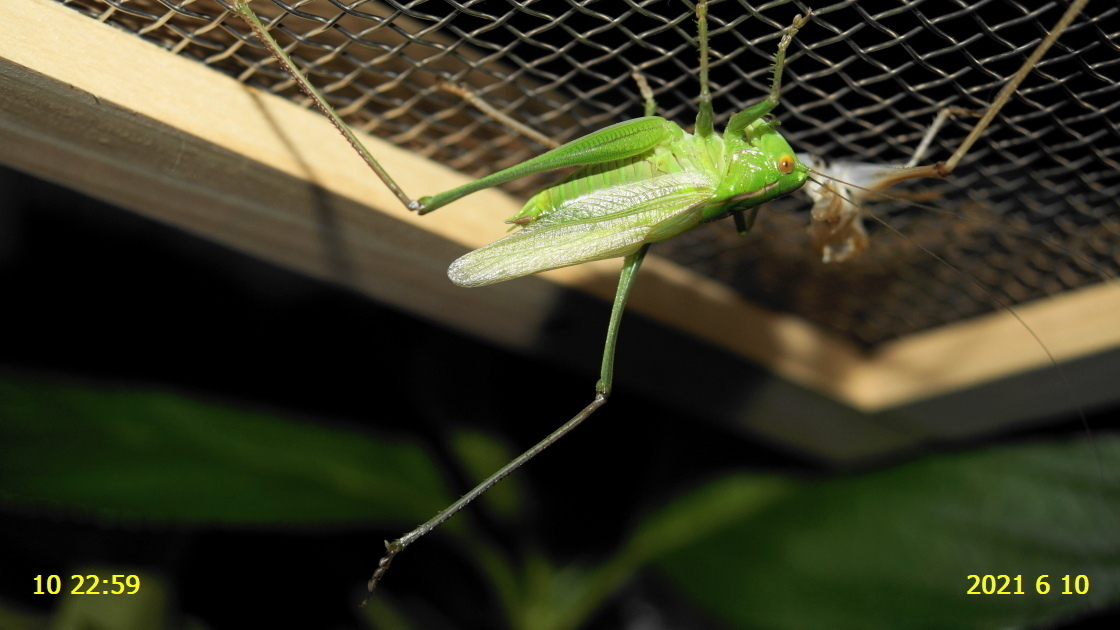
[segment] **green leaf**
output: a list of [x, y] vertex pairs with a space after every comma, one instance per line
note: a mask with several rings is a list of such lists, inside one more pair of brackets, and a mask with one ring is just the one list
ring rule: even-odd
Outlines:
[[[823, 629], [884, 627], [947, 628], [1037, 627], [1120, 602], [1120, 439], [1027, 444], [930, 457], [886, 470], [820, 482], [802, 482], [799, 488], [752, 512], [667, 555], [658, 563], [692, 599], [737, 627]], [[968, 594], [973, 574], [1021, 576], [1024, 595]], [[702, 490], [712, 502], [712, 488], [724, 492], [729, 506], [750, 494], [735, 487], [758, 488], [758, 477], [742, 476], [721, 480]], [[1063, 594], [1063, 575], [1087, 575], [1092, 588], [1087, 595]], [[1050, 594], [1035, 593], [1036, 578], [1049, 574]], [[697, 526], [704, 526], [705, 514], [696, 513]]]
[[16, 506], [88, 511], [99, 516], [139, 520], [170, 520], [187, 523], [343, 523], [388, 520], [412, 523], [424, 521], [450, 502], [450, 494], [427, 452], [417, 444], [316, 426], [273, 415], [200, 402], [184, 396], [164, 392], [39, 382], [0, 376], [0, 501]]
[[586, 619], [640, 569], [660, 556], [672, 552], [732, 523], [749, 517], [798, 488], [798, 484], [780, 478], [759, 476], [750, 478], [735, 476], [719, 480], [679, 498], [663, 509], [643, 520], [620, 551], [603, 564], [591, 568], [577, 564], [560, 567], [548, 567], [542, 562], [537, 563], [542, 577], [525, 589], [526, 606], [531, 612], [520, 627], [554, 630], [564, 630], [580, 627]]

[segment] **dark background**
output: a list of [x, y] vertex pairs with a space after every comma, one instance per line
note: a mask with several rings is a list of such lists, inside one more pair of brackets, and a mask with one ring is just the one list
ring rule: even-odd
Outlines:
[[[298, 275], [14, 171], [0, 169], [0, 286], [4, 286], [6, 336], [0, 348], [0, 369], [10, 375], [178, 391], [210, 401], [276, 412], [308, 422], [391, 435], [413, 435], [439, 450], [449, 422], [502, 434], [518, 450], [529, 446], [589, 401], [598, 366], [600, 338], [566, 352], [584, 357], [581, 371], [523, 358], [377, 304], [342, 289]], [[218, 629], [257, 624], [279, 627], [353, 627], [359, 594], [379, 554], [381, 541], [403, 532], [380, 528], [191, 527], [114, 521], [56, 508], [31, 509], [0, 508], [0, 591], [7, 601], [45, 612], [52, 598], [31, 596], [31, 575], [65, 574], [76, 565], [96, 563], [131, 564], [160, 572], [171, 581], [180, 610]], [[468, 509], [460, 518], [478, 519], [511, 546], [540, 545], [558, 557], [587, 557], [610, 550], [636, 518], [674, 492], [736, 466], [814, 476], [829, 472], [822, 465], [722, 429], [688, 413], [648, 399], [622, 379], [611, 402], [588, 423], [517, 474], [533, 488], [532, 523], [520, 531], [503, 531], [480, 509]], [[396, 596], [422, 598], [469, 627], [487, 627], [497, 613], [484, 584], [436, 533], [401, 556], [383, 587]], [[618, 627], [636, 601], [656, 606], [670, 627], [710, 623], [679, 600], [654, 574], [637, 579], [595, 620], [600, 627]], [[648, 351], [630, 352], [659, 333], [657, 326], [628, 314], [620, 346], [618, 373]], [[607, 306], [574, 296], [571, 317], [585, 316], [606, 326]], [[1045, 428], [999, 439], [1085, 432], [1075, 417]], [[656, 357], [668, 371], [692, 369], [667, 352]], [[1107, 426], [1104, 416], [1089, 420], [1098, 431]], [[464, 491], [469, 486], [443, 458]]]

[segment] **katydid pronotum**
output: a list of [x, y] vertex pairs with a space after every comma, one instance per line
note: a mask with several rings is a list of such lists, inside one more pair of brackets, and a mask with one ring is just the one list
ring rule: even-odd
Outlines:
[[368, 585], [371, 594], [395, 556], [584, 421], [605, 403], [612, 390], [613, 360], [621, 316], [637, 272], [650, 245], [678, 235], [702, 223], [732, 217], [740, 233], [749, 230], [762, 203], [796, 191], [810, 181], [816, 205], [833, 213], [821, 212], [817, 220], [834, 226], [818, 239], [827, 255], [840, 258], [861, 248], [858, 202], [906, 179], [948, 176], [1026, 75], [1088, 1], [1076, 0], [997, 98], [951, 159], [933, 165], [879, 170], [857, 185], [809, 167], [777, 130], [768, 116], [779, 104], [786, 53], [796, 33], [809, 22], [811, 14], [796, 17], [777, 45], [770, 92], [760, 102], [732, 116], [721, 134], [716, 132], [708, 74], [708, 0], [697, 1], [700, 95], [693, 133], [655, 114], [656, 104], [641, 80], [646, 116], [609, 126], [522, 163], [445, 192], [414, 199], [405, 194], [282, 50], [249, 7], [249, 0], [234, 0], [233, 6], [284, 68], [405, 207], [424, 215], [471, 193], [533, 174], [570, 167], [577, 168], [571, 175], [537, 193], [509, 222], [520, 229], [453, 262], [448, 272], [452, 282], [465, 287], [481, 286], [552, 269], [608, 258], [624, 258], [607, 332], [600, 373], [593, 400], [573, 418], [422, 525], [385, 545], [386, 551]]

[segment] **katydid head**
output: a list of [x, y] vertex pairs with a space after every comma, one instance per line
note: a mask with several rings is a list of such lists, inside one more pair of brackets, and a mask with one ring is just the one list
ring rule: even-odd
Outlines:
[[726, 140], [726, 169], [716, 195], [718, 201], [704, 210], [702, 221], [718, 220], [733, 212], [741, 211], [794, 192], [804, 185], [809, 175], [809, 169], [799, 160], [787, 141], [768, 125], [763, 124], [761, 133], [754, 129], [750, 140], [732, 138]]
[[775, 198], [794, 192], [803, 186], [807, 181], [809, 170], [796, 156], [791, 146], [781, 134], [771, 129], [770, 133], [763, 134], [758, 140], [758, 144], [765, 158], [764, 162], [768, 171], [768, 177], [774, 177], [773, 181], [777, 182], [777, 189], [771, 198]]

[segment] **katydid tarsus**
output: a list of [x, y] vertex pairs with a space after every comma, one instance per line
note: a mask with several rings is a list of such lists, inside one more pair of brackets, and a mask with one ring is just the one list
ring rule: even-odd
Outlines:
[[[413, 199], [406, 195], [275, 42], [249, 7], [249, 0], [234, 0], [233, 6], [288, 73], [336, 127], [404, 206], [424, 215], [471, 193], [536, 173], [573, 167], [573, 174], [535, 194], [509, 222], [520, 229], [453, 262], [448, 273], [452, 281], [461, 286], [480, 286], [585, 262], [620, 257], [624, 259], [608, 327], [599, 378], [592, 401], [565, 424], [422, 525], [386, 545], [386, 551], [368, 585], [372, 593], [395, 556], [585, 420], [607, 401], [612, 389], [613, 361], [621, 316], [637, 272], [650, 245], [678, 235], [702, 223], [732, 217], [741, 233], [749, 229], [761, 204], [797, 190], [811, 180], [818, 204], [848, 205], [855, 208], [866, 195], [874, 195], [901, 181], [922, 177], [948, 176], [1032, 67], [1088, 0], [1077, 0], [996, 99], [959, 150], [945, 163], [886, 170], [856, 184], [809, 168], [781, 135], [767, 115], [778, 106], [786, 53], [797, 31], [807, 24], [811, 15], [797, 16], [781, 38], [774, 56], [771, 90], [760, 102], [732, 116], [721, 134], [716, 131], [708, 74], [707, 0], [697, 1], [700, 94], [693, 133], [652, 113], [657, 108], [647, 87], [639, 80], [646, 103], [646, 116], [605, 128], [551, 150], [525, 162], [445, 192]], [[852, 237], [847, 227], [830, 237], [836, 244]], [[859, 248], [850, 244], [836, 247]]]

